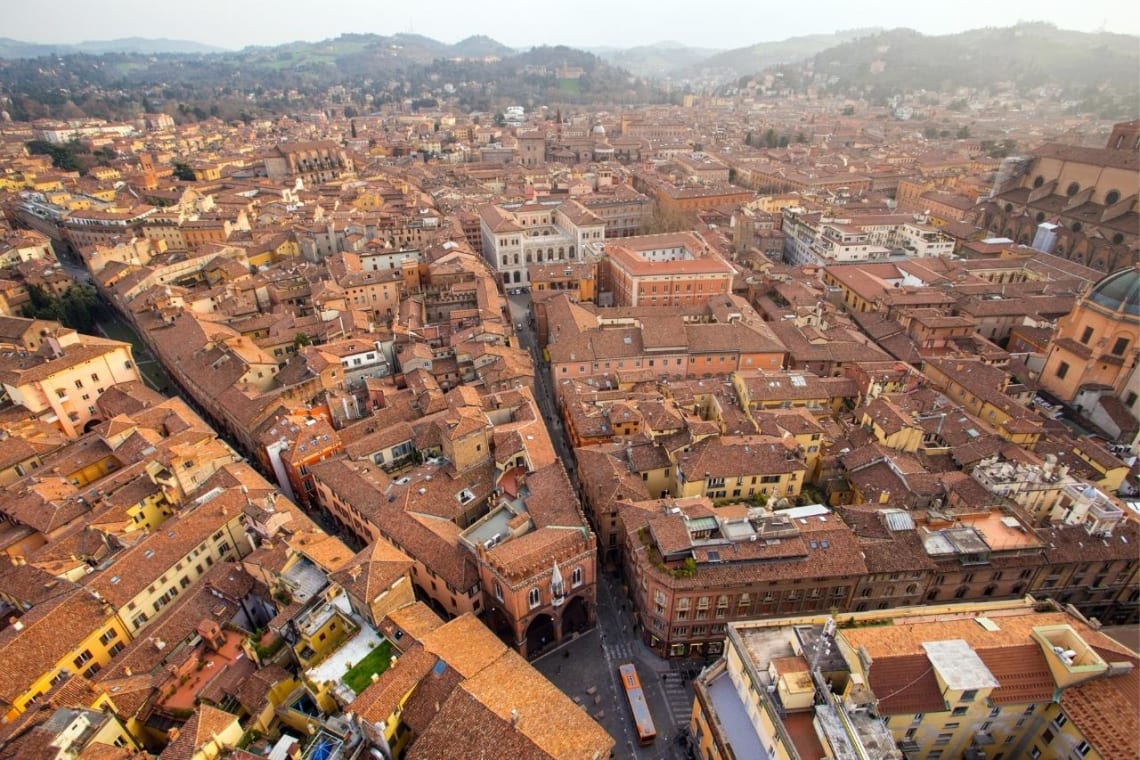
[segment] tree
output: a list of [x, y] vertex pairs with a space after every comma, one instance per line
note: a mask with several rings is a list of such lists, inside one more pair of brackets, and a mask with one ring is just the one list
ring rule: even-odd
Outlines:
[[195, 181], [195, 175], [193, 169], [187, 164], [183, 162], [174, 162], [173, 167], [173, 171], [175, 178], [184, 181]]
[[656, 234], [682, 231], [690, 228], [689, 220], [685, 216], [674, 210], [664, 208], [658, 203], [654, 201], [652, 214], [643, 226], [641, 234]]
[[73, 285], [64, 294], [60, 300], [60, 322], [66, 326], [84, 332], [92, 332], [94, 328], [99, 304], [97, 295], [92, 287], [80, 285]]
[[971, 135], [970, 129], [968, 125], [964, 125], [957, 132], [957, 139], [968, 139]]
[[852, 105], [846, 105], [842, 111], [842, 115], [846, 116], [850, 116], [854, 115], [855, 111], [855, 107]]
[[87, 149], [76, 140], [72, 140], [67, 143], [60, 145], [41, 140], [32, 140], [25, 144], [30, 154], [37, 155], [50, 155], [54, 167], [64, 171], [77, 171], [84, 174], [83, 162], [80, 156], [88, 153]]
[[73, 285], [60, 297], [38, 284], [28, 285], [29, 302], [23, 306], [22, 313], [25, 317], [58, 321], [64, 326], [84, 332], [93, 332], [99, 305], [97, 294], [92, 287], [83, 285]]
[[314, 343], [312, 337], [305, 333], [300, 332], [295, 335], [293, 342], [294, 349], [297, 350], [305, 346], [310, 346]]

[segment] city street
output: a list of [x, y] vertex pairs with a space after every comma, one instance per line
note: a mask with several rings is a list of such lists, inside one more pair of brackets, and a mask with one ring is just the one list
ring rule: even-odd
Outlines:
[[[678, 740], [678, 735], [687, 728], [693, 697], [689, 678], [660, 658], [641, 642], [632, 625], [631, 614], [620, 589], [620, 580], [604, 573], [598, 580], [598, 624], [596, 628], [533, 662], [534, 666], [571, 698], [583, 706], [616, 740], [615, 757], [643, 760], [681, 760], [690, 757], [684, 739]], [[635, 664], [658, 735], [653, 745], [638, 747], [629, 706], [618, 679], [617, 666], [630, 662]]]
[[[533, 663], [543, 674], [594, 717], [616, 740], [615, 757], [643, 760], [681, 760], [690, 757], [683, 733], [687, 731], [693, 696], [689, 674], [654, 654], [640, 639], [634, 627], [630, 605], [618, 576], [599, 572], [597, 587], [597, 625], [595, 629], [569, 641]], [[558, 454], [566, 464], [572, 482], [577, 490], [575, 463], [559, 417], [537, 337], [530, 323], [529, 294], [506, 296], [521, 345], [530, 351], [535, 365], [535, 395]], [[657, 740], [649, 747], [638, 747], [630, 710], [618, 677], [617, 667], [626, 662], [635, 663], [657, 731]]]

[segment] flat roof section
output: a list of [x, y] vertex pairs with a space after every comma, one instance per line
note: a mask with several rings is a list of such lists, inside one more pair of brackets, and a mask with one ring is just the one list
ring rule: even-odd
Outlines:
[[724, 736], [733, 750], [736, 757], [760, 760], [771, 760], [727, 671], [716, 678], [709, 684], [708, 693]]
[[992, 673], [975, 651], [965, 640], [959, 639], [941, 641], [925, 642], [922, 646], [936, 672], [947, 688], [957, 691], [974, 690], [988, 688], [996, 688], [1000, 685]]

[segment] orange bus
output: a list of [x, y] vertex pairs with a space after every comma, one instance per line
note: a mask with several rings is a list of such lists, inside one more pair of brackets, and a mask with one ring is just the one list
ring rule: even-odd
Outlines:
[[632, 714], [640, 745], [645, 746], [653, 743], [656, 736], [656, 731], [635, 666], [631, 663], [619, 665], [619, 671], [622, 683]]

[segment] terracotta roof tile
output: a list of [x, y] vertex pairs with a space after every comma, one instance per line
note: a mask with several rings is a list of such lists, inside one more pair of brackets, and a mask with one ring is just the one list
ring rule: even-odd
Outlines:
[[1124, 661], [1133, 663], [1132, 670], [1124, 675], [1089, 682], [1062, 692], [1060, 706], [1102, 758], [1123, 758], [1140, 756], [1140, 663], [1140, 659], [1122, 656], [1117, 652], [1096, 648], [1097, 652], [1107, 661]]

